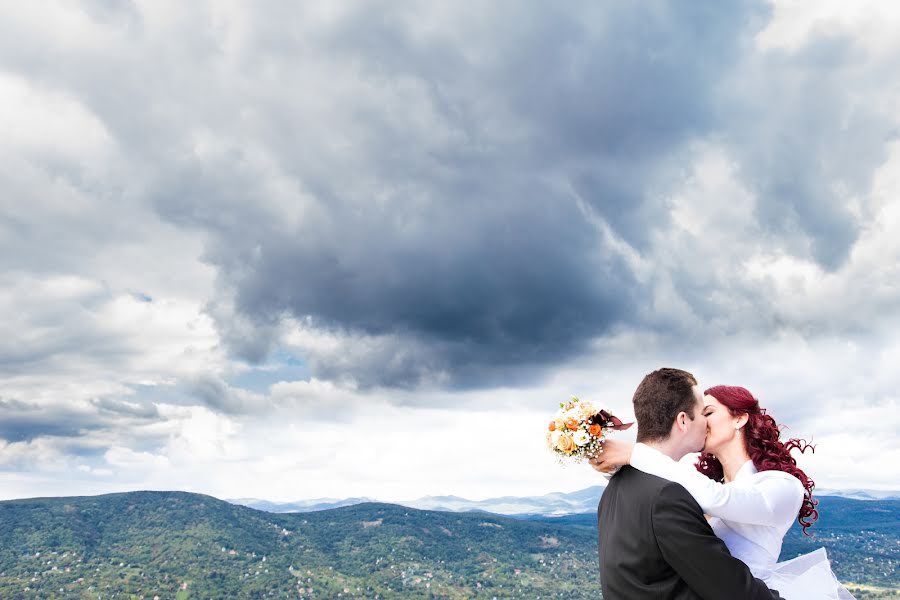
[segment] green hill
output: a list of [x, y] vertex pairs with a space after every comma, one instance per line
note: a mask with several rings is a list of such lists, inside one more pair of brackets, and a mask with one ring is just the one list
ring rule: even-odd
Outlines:
[[[484, 513], [454, 513], [416, 510], [393, 505], [369, 503], [314, 513], [274, 514], [234, 505], [206, 496], [176, 492], [137, 492], [90, 497], [33, 499], [0, 502], [0, 597], [5, 598], [301, 598], [600, 598], [596, 559], [596, 526], [592, 514], [559, 519], [516, 519]], [[815, 541], [788, 539], [785, 552], [809, 550], [825, 543], [841, 577], [885, 587], [896, 587], [899, 501], [866, 502], [841, 499], [823, 499], [823, 521]]]
[[19, 500], [0, 503], [0, 597], [83, 598], [135, 597], [186, 598], [336, 598], [340, 597], [391, 598], [546, 597], [599, 598], [594, 529], [547, 523], [525, 522], [489, 514], [427, 512], [386, 504], [366, 504], [315, 513], [273, 514], [234, 505], [206, 496], [174, 492], [136, 492], [92, 497]]

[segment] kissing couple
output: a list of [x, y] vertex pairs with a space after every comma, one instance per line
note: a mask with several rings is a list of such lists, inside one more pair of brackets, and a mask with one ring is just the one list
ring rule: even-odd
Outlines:
[[[832, 572], [824, 548], [778, 564], [783, 538], [796, 519], [805, 532], [819, 516], [812, 495], [814, 483], [797, 465], [790, 451], [809, 447], [801, 440], [780, 441], [778, 425], [745, 387], [715, 386], [702, 393], [692, 373], [665, 367], [646, 375], [635, 392], [633, 402], [638, 429], [636, 444], [606, 439], [601, 453], [589, 460], [594, 468], [605, 474], [613, 473], [598, 505], [600, 579], [605, 600], [720, 599], [854, 600], [852, 595], [839, 583]], [[694, 452], [702, 452], [695, 466], [677, 461]]]

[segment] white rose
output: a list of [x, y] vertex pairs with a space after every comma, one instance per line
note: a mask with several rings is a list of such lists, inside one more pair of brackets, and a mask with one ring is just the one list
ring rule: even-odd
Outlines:
[[550, 433], [549, 443], [551, 447], [555, 448], [559, 441], [560, 436], [562, 435], [562, 431], [558, 429]]
[[587, 432], [582, 429], [579, 429], [572, 434], [573, 440], [577, 446], [583, 446], [587, 444], [590, 440], [590, 436]]

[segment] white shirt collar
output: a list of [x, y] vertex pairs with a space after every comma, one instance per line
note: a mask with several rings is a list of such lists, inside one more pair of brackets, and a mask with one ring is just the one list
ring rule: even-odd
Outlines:
[[734, 478], [735, 480], [755, 474], [758, 472], [754, 465], [752, 460], [747, 460], [737, 472]]

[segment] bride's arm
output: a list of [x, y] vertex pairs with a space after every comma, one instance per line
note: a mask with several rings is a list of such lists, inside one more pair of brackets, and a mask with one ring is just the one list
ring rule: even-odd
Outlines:
[[730, 521], [762, 525], [783, 525], [788, 517], [792, 520], [796, 516], [803, 495], [800, 481], [790, 476], [784, 477], [778, 476], [749, 480], [740, 480], [726, 484], [715, 482], [699, 472], [691, 465], [674, 461], [667, 456], [639, 442], [632, 450], [630, 464], [641, 471], [681, 484], [694, 498], [706, 514]]

